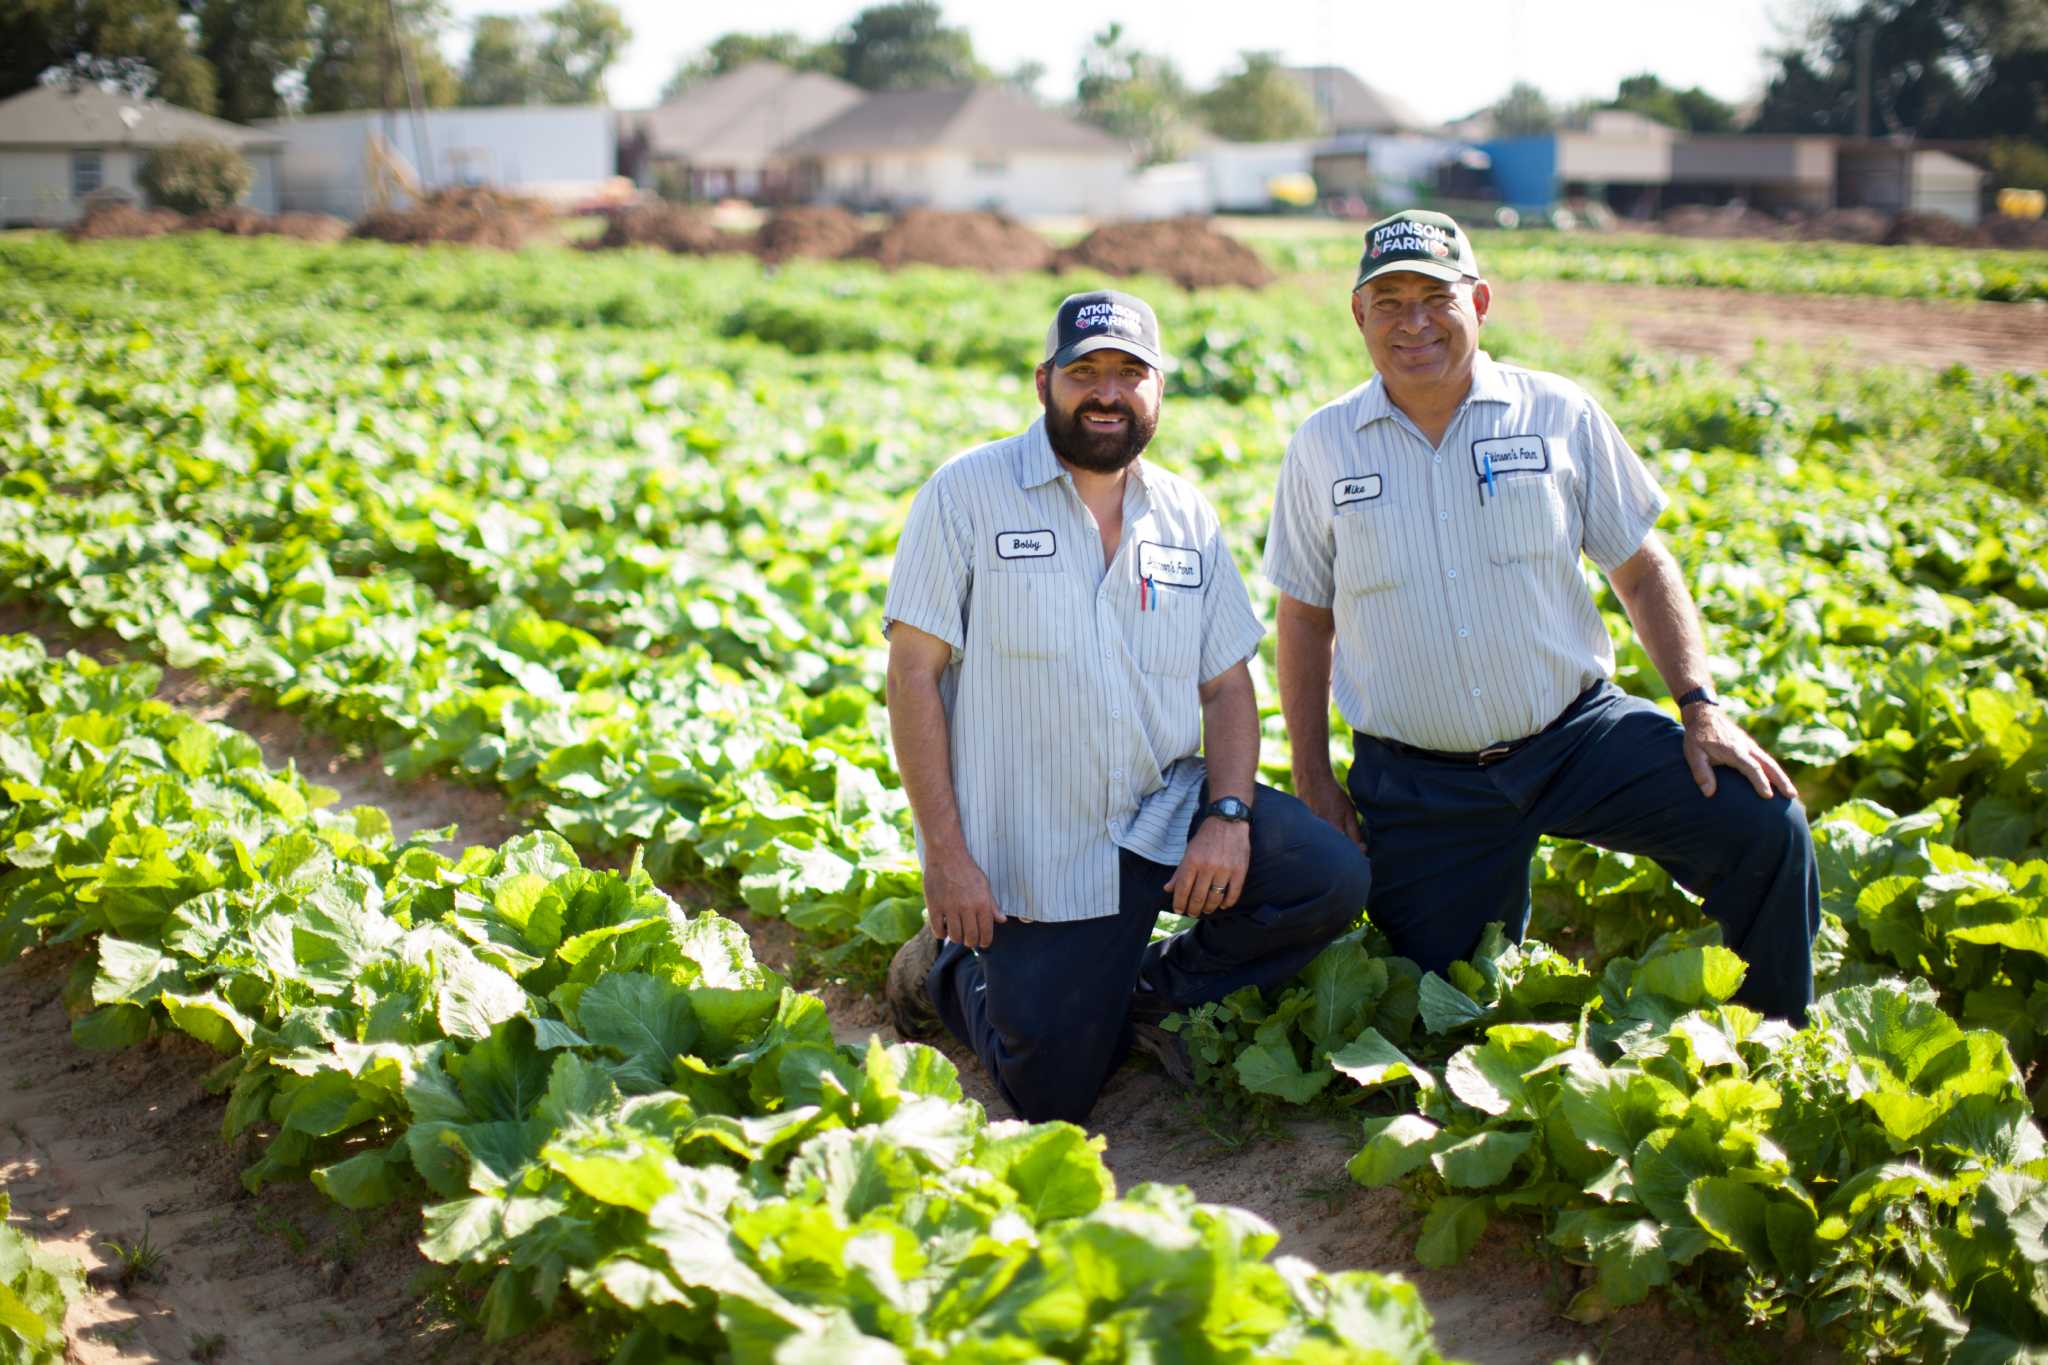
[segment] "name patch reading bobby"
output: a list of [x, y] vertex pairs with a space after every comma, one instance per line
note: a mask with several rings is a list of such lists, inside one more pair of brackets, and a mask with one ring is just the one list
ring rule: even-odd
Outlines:
[[1048, 557], [1056, 553], [1056, 538], [1052, 529], [1029, 531], [1001, 531], [996, 538], [996, 546], [999, 557], [1005, 559]]
[[1374, 500], [1380, 497], [1383, 491], [1383, 478], [1379, 473], [1338, 479], [1333, 485], [1333, 503], [1335, 507], [1342, 507], [1351, 503]]
[[1151, 542], [1141, 542], [1139, 548], [1141, 576], [1151, 579], [1154, 584], [1187, 588], [1199, 588], [1202, 584], [1202, 557], [1199, 551], [1189, 548], [1169, 546]]
[[1535, 473], [1549, 471], [1550, 463], [1545, 439], [1540, 435], [1528, 434], [1478, 440], [1472, 444], [1472, 457], [1475, 476], [1484, 480], [1490, 471], [1493, 476], [1520, 473]]

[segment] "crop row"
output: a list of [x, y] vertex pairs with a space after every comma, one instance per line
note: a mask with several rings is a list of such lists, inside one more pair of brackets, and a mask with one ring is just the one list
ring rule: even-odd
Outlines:
[[[117, 1047], [174, 1028], [224, 1054], [208, 1084], [227, 1093], [222, 1137], [258, 1133], [264, 1144], [244, 1183], [306, 1178], [348, 1208], [424, 1200], [422, 1254], [487, 1281], [480, 1313], [492, 1337], [511, 1336], [573, 1303], [617, 1362], [675, 1359], [973, 1361], [1195, 1354], [1217, 1359], [1438, 1361], [1415, 1291], [1396, 1280], [1268, 1258], [1278, 1235], [1251, 1215], [1152, 1184], [1118, 1197], [1095, 1143], [1073, 1125], [994, 1122], [962, 1095], [950, 1063], [925, 1046], [836, 1045], [821, 1003], [755, 963], [742, 929], [711, 912], [687, 916], [636, 867], [624, 874], [583, 868], [560, 838], [538, 833], [448, 859], [417, 838], [399, 844], [375, 808], [327, 813], [333, 793], [264, 766], [255, 741], [151, 699], [156, 669], [47, 659], [32, 637], [0, 637], [0, 740], [10, 760], [0, 830], [11, 868], [0, 881], [0, 948], [55, 942], [86, 946], [69, 986], [81, 1043]], [[18, 1246], [0, 1241], [0, 1287], [13, 1294]], [[18, 1331], [13, 1298], [0, 1298], [0, 1327]], [[39, 1310], [54, 1287], [32, 1281]]]

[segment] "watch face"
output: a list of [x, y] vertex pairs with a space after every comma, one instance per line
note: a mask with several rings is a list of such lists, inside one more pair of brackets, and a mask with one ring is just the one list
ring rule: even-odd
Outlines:
[[1215, 813], [1222, 818], [1237, 821], [1249, 819], [1250, 810], [1240, 799], [1233, 797], [1223, 797], [1213, 804]]

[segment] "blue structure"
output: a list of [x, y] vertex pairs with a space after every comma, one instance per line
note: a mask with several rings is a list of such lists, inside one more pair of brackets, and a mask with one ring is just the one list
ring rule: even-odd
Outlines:
[[1553, 133], [1533, 136], [1493, 139], [1477, 144], [1491, 158], [1493, 183], [1502, 203], [1521, 212], [1546, 212], [1555, 204], [1558, 168], [1558, 139]]

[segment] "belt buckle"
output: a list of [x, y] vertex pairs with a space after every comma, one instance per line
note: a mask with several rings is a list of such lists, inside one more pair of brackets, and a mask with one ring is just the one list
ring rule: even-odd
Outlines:
[[1509, 755], [1514, 751], [1514, 745], [1507, 743], [1498, 743], [1479, 751], [1476, 757], [1476, 764], [1482, 767]]

